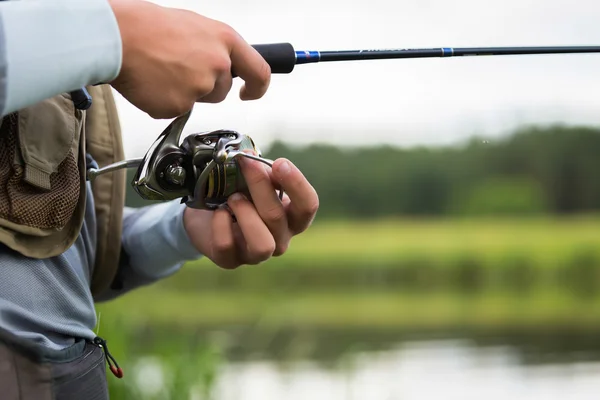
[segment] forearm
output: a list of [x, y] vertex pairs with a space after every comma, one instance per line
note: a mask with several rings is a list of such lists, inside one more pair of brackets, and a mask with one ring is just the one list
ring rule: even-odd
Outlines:
[[68, 92], [88, 85], [110, 81], [118, 76], [122, 61], [122, 46], [120, 33], [116, 20], [111, 8], [106, 0], [19, 0], [15, 1], [0, 1], [0, 117], [63, 92]]
[[118, 276], [112, 289], [103, 295], [98, 301], [104, 301], [113, 299], [137, 288], [154, 283], [177, 272], [185, 262], [198, 259], [202, 256], [191, 243], [183, 224], [183, 212], [186, 206], [175, 200], [170, 202], [158, 204], [136, 209], [126, 207], [123, 221], [122, 242], [123, 255]]

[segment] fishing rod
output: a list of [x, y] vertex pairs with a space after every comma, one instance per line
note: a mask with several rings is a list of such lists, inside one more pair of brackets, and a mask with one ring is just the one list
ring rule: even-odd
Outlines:
[[[191, 115], [192, 110], [176, 118], [157, 138], [143, 158], [123, 161], [97, 169], [88, 169], [87, 180], [94, 180], [103, 174], [126, 168], [138, 168], [130, 184], [143, 199], [163, 201], [179, 199], [189, 207], [193, 208], [213, 210], [226, 205], [228, 197], [237, 191], [251, 196], [236, 159], [240, 157], [250, 158], [272, 166], [273, 161], [263, 158], [258, 148], [250, 137], [235, 131], [224, 129], [187, 135], [181, 144], [182, 131]], [[600, 46], [498, 47], [393, 49], [318, 51], [296, 51], [290, 43], [274, 43], [253, 45], [266, 61], [274, 74], [290, 74], [296, 65], [324, 62], [447, 57], [475, 56], [600, 53]], [[91, 96], [83, 89], [72, 94], [74, 102], [88, 108], [91, 104]], [[279, 191], [279, 198], [283, 197], [283, 191]], [[249, 154], [248, 149], [257, 155]]]
[[[600, 46], [544, 46], [522, 47], [454, 47], [404, 49], [375, 49], [320, 51], [308, 50], [296, 51], [291, 43], [272, 43], [270, 44], [258, 44], [253, 46], [269, 65], [273, 74], [284, 74], [291, 73], [296, 65], [324, 62], [356, 61], [394, 59], [437, 58], [472, 56], [534, 55], [553, 54], [569, 54], [600, 53]], [[83, 88], [70, 93], [77, 108], [85, 110], [91, 106], [92, 100], [86, 89]], [[237, 76], [232, 70], [232, 76]]]
[[519, 47], [466, 47], [454, 48], [450, 47], [406, 49], [373, 49], [324, 51], [302, 50], [298, 51], [290, 43], [254, 44], [253, 46], [270, 65], [272, 73], [283, 74], [293, 72], [295, 65], [302, 64], [325, 62], [353, 61], [397, 59], [430, 58], [459, 57], [464, 56], [487, 56], [520, 55], [565, 54], [600, 53], [600, 46], [549, 46]]

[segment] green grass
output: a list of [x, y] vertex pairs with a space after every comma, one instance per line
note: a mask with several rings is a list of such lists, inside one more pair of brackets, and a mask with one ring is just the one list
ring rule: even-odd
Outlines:
[[486, 328], [497, 326], [526, 328], [567, 324], [574, 324], [578, 326], [600, 326], [600, 297], [584, 299], [552, 291], [539, 291], [526, 296], [515, 296], [505, 292], [484, 294], [472, 296], [441, 292], [428, 295], [421, 293], [309, 293], [290, 295], [236, 294], [235, 292], [187, 293], [153, 290], [146, 290], [130, 295], [128, 299], [101, 307], [103, 318], [113, 318], [122, 319], [133, 325], [151, 325], [176, 326], [185, 330], [201, 326], [219, 327], [238, 324], [255, 326], [262, 329], [305, 327], [328, 329], [348, 327], [399, 328], [443, 330], [457, 326], [468, 328]]
[[472, 325], [507, 323], [530, 324], [563, 321], [586, 324], [600, 319], [600, 260], [600, 217], [587, 216], [574, 218], [556, 219], [551, 218], [486, 220], [399, 220], [356, 222], [318, 222], [306, 233], [297, 237], [287, 254], [258, 266], [248, 266], [235, 271], [223, 271], [206, 259], [186, 265], [178, 274], [160, 283], [136, 291], [110, 303], [98, 306], [106, 318], [125, 315], [129, 322], [171, 324], [189, 326], [243, 323], [278, 324], [303, 324], [319, 326], [352, 324], [442, 326], [453, 323]]
[[[331, 261], [336, 265], [343, 265], [345, 261], [355, 262], [359, 260], [371, 263], [389, 262], [409, 257], [425, 255], [446, 260], [465, 254], [488, 260], [500, 259], [509, 253], [522, 253], [533, 256], [541, 262], [551, 262], [568, 254], [580, 247], [589, 246], [600, 248], [600, 216], [578, 216], [569, 218], [555, 218], [547, 217], [488, 219], [440, 219], [424, 220], [396, 219], [357, 221], [318, 221], [305, 233], [296, 237], [284, 257], [271, 259], [266, 265], [284, 265], [289, 262], [309, 267]], [[206, 260], [199, 265], [207, 265]]]

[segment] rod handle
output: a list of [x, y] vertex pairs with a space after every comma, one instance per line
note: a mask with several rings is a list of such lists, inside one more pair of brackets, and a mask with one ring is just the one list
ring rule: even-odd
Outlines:
[[[271, 73], [276, 74], [286, 74], [292, 72], [296, 64], [296, 53], [293, 47], [290, 43], [273, 43], [271, 44], [257, 44], [252, 46], [265, 60], [271, 68]], [[232, 74], [234, 78], [238, 76], [233, 70]]]

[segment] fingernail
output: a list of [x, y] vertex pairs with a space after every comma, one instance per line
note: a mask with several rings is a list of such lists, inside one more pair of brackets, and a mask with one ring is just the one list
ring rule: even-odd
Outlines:
[[233, 194], [229, 197], [229, 200], [233, 202], [237, 202], [243, 200], [244, 198], [244, 197], [241, 193], [237, 192]]
[[280, 175], [284, 176], [290, 173], [291, 169], [291, 167], [288, 161], [285, 161], [281, 163], [280, 168], [279, 166]]

